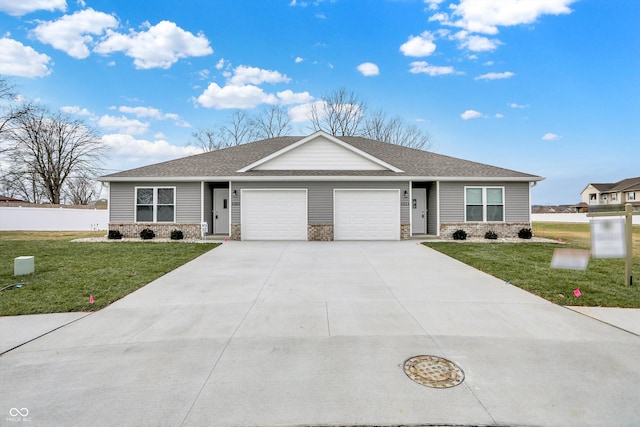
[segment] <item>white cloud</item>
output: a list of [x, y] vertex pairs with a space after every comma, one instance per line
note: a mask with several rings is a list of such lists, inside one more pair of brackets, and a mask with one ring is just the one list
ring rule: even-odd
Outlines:
[[31, 78], [47, 76], [51, 73], [49, 66], [51, 59], [48, 55], [39, 53], [29, 46], [26, 46], [15, 40], [6, 37], [0, 39], [0, 73], [5, 75]]
[[313, 100], [313, 97], [307, 91], [299, 93], [296, 93], [290, 90], [284, 90], [286, 91], [277, 92], [276, 95], [280, 99], [280, 103], [284, 105], [293, 104], [298, 104], [307, 103]]
[[373, 63], [369, 62], [366, 62], [359, 65], [358, 64], [357, 70], [364, 76], [375, 76], [379, 75], [379, 69], [377, 65]]
[[468, 49], [474, 52], [492, 51], [498, 48], [499, 45], [502, 44], [499, 40], [491, 39], [486, 38], [481, 36], [471, 35], [461, 42], [460, 47]]
[[127, 114], [132, 114], [139, 118], [149, 118], [155, 120], [173, 120], [177, 126], [184, 127], [190, 127], [190, 124], [183, 120], [178, 114], [172, 113], [164, 113], [160, 110], [155, 108], [145, 107], [138, 107], [120, 106], [117, 111]]
[[158, 109], [146, 107], [136, 107], [120, 106], [117, 110], [123, 113], [132, 114], [138, 117], [143, 118], [147, 117], [152, 118], [158, 120], [163, 120], [168, 117]]
[[240, 65], [234, 69], [233, 76], [228, 81], [231, 85], [240, 86], [247, 84], [258, 85], [264, 83], [288, 83], [291, 79], [285, 75], [282, 74], [277, 71], [266, 70], [255, 67]]
[[118, 131], [120, 133], [131, 135], [143, 134], [147, 132], [149, 128], [149, 123], [140, 121], [135, 119], [130, 119], [124, 116], [117, 117], [109, 115], [104, 115], [97, 120], [99, 126], [105, 129]]
[[297, 123], [305, 122], [309, 120], [310, 114], [314, 106], [319, 112], [323, 110], [324, 101], [314, 101], [316, 102], [298, 105], [293, 107], [288, 110], [288, 113], [290, 117], [292, 122]]
[[181, 58], [204, 56], [212, 54], [213, 50], [204, 34], [199, 34], [195, 36], [191, 33], [182, 29], [172, 22], [168, 21], [161, 21], [157, 25], [149, 27], [146, 31], [137, 32], [133, 30], [126, 34], [117, 33], [113, 31], [107, 31], [107, 37], [93, 49], [99, 54], [109, 54], [115, 52], [122, 52], [127, 56], [134, 58], [134, 65], [139, 69], [161, 68], [168, 69]]
[[493, 73], [495, 72], [488, 73], [475, 77], [475, 80], [488, 80], [505, 79], [509, 78], [515, 75], [514, 73], [507, 71], [508, 72], [497, 73]]
[[483, 117], [482, 113], [479, 112], [474, 110], [466, 110], [465, 112], [461, 114], [461, 118], [464, 120], [474, 119]]
[[225, 64], [225, 59], [223, 58], [221, 58], [216, 64], [215, 68], [219, 70], [223, 68]]
[[107, 29], [118, 27], [118, 20], [113, 16], [102, 12], [98, 12], [90, 8], [75, 13], [71, 15], [65, 15], [60, 19], [53, 21], [39, 21], [37, 27], [31, 31], [40, 42], [50, 45], [57, 49], [64, 51], [69, 55], [77, 59], [84, 59], [90, 55], [90, 51], [87, 45], [93, 43], [93, 37], [90, 35], [102, 35]]
[[304, 61], [305, 60], [301, 57], [296, 57], [295, 59], [295, 63], [300, 63]]
[[440, 3], [441, 3], [445, 0], [425, 0], [424, 2], [427, 4], [429, 9], [432, 10], [437, 10], [439, 7]]
[[560, 136], [554, 133], [545, 133], [547, 134], [543, 135], [542, 140], [548, 141], [557, 140], [561, 138]]
[[40, 10], [44, 10], [52, 12], [56, 10], [66, 11], [66, 0], [0, 0], [0, 11], [13, 16], [20, 16]]
[[196, 147], [190, 146], [177, 146], [169, 144], [166, 140], [160, 139], [153, 141], [138, 139], [128, 134], [107, 134], [102, 137], [102, 141], [109, 147], [112, 157], [121, 158], [123, 162], [140, 162], [142, 161], [146, 164], [158, 162], [201, 153], [201, 150]]
[[504, 115], [500, 113], [496, 113], [494, 117], [498, 119], [504, 118]]
[[516, 109], [522, 109], [530, 107], [527, 105], [523, 105], [515, 103], [511, 103], [510, 105], [509, 103], [509, 107]]
[[88, 109], [79, 107], [80, 106], [64, 106], [59, 109], [66, 114], [70, 114], [82, 116], [93, 116], [93, 112], [92, 114]]
[[437, 17], [434, 15], [431, 20], [439, 21], [445, 25], [451, 25], [462, 28], [472, 32], [490, 34], [497, 34], [499, 26], [511, 26], [534, 23], [541, 16], [546, 14], [555, 15], [572, 13], [568, 6], [577, 0], [522, 0], [516, 1], [494, 0], [460, 0], [459, 4], [451, 4], [452, 14], [439, 13]]
[[438, 66], [430, 65], [424, 61], [417, 61], [410, 63], [411, 67], [409, 71], [415, 74], [423, 73], [432, 76], [444, 75], [451, 74], [458, 74], [452, 66]]
[[406, 42], [400, 46], [400, 50], [405, 56], [420, 57], [430, 56], [436, 49], [436, 45], [433, 43], [434, 37], [428, 30], [417, 36], [410, 36]]
[[272, 104], [278, 104], [278, 99], [272, 94], [267, 94], [259, 87], [252, 85], [244, 85], [240, 86], [234, 85], [228, 85], [221, 87], [215, 83], [210, 83], [207, 89], [197, 98], [197, 102], [201, 105], [208, 108], [224, 109], [245, 108], [253, 108], [263, 103]]

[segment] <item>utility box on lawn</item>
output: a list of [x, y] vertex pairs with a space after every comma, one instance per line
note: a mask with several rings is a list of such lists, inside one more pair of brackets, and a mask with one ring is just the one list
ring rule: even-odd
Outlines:
[[14, 276], [33, 274], [35, 270], [34, 265], [34, 256], [22, 256], [14, 258]]

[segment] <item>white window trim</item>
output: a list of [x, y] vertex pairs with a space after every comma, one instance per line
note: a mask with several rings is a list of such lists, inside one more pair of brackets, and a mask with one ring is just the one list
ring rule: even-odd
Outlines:
[[[502, 223], [506, 222], [506, 192], [504, 186], [464, 186], [464, 203], [463, 207], [464, 211], [464, 222], [477, 223]], [[482, 189], [482, 199], [483, 205], [482, 221], [467, 221], [467, 189]], [[487, 221], [487, 196], [486, 198], [487, 189], [502, 189], [502, 221]]]
[[[167, 224], [176, 223], [176, 213], [177, 209], [176, 202], [176, 196], [177, 194], [175, 186], [135, 186], [134, 189], [134, 223], [145, 223], [149, 221], [138, 221], [137, 216], [137, 193], [138, 189], [153, 189], [153, 219], [153, 223]], [[157, 221], [158, 193], [159, 189], [173, 189], [173, 221]], [[162, 206], [167, 206], [165, 205], [159, 205]]]
[[[627, 201], [635, 201], [636, 199], [636, 192], [634, 191], [630, 191], [632, 192], [627, 192]], [[630, 196], [634, 195], [633, 196], [633, 197]]]

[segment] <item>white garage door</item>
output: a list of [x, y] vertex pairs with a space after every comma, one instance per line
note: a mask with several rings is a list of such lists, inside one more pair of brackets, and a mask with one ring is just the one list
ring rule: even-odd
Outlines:
[[400, 240], [400, 190], [367, 190], [335, 189], [334, 194], [334, 240]]
[[256, 189], [243, 189], [241, 193], [241, 240], [307, 240], [307, 189], [293, 189], [289, 190], [277, 189], [260, 190]]

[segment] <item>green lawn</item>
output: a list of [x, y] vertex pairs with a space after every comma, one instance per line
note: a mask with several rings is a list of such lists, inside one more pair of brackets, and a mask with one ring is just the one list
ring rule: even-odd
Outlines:
[[[589, 224], [539, 224], [534, 224], [534, 235], [542, 237], [546, 237], [556, 240], [560, 237], [565, 244], [551, 243], [478, 243], [436, 242], [424, 244], [485, 272], [555, 303], [565, 305], [624, 307], [640, 308], [640, 227], [634, 227], [634, 262], [633, 269], [636, 274], [635, 285], [631, 287], [624, 285], [624, 261], [620, 259], [591, 259], [587, 271], [552, 269], [550, 265], [554, 250], [559, 247], [589, 249]], [[576, 298], [572, 291], [578, 287], [583, 295]]]
[[[0, 316], [9, 315], [99, 310], [183, 264], [216, 247], [215, 243], [141, 242], [80, 243], [69, 241], [77, 237], [87, 237], [87, 233], [24, 233], [8, 232], [0, 234], [0, 288], [17, 283], [24, 283], [22, 288], [13, 287], [0, 292]], [[35, 275], [13, 277], [13, 261], [16, 256], [35, 255]], [[90, 295], [94, 296], [95, 304], [89, 304]]]

